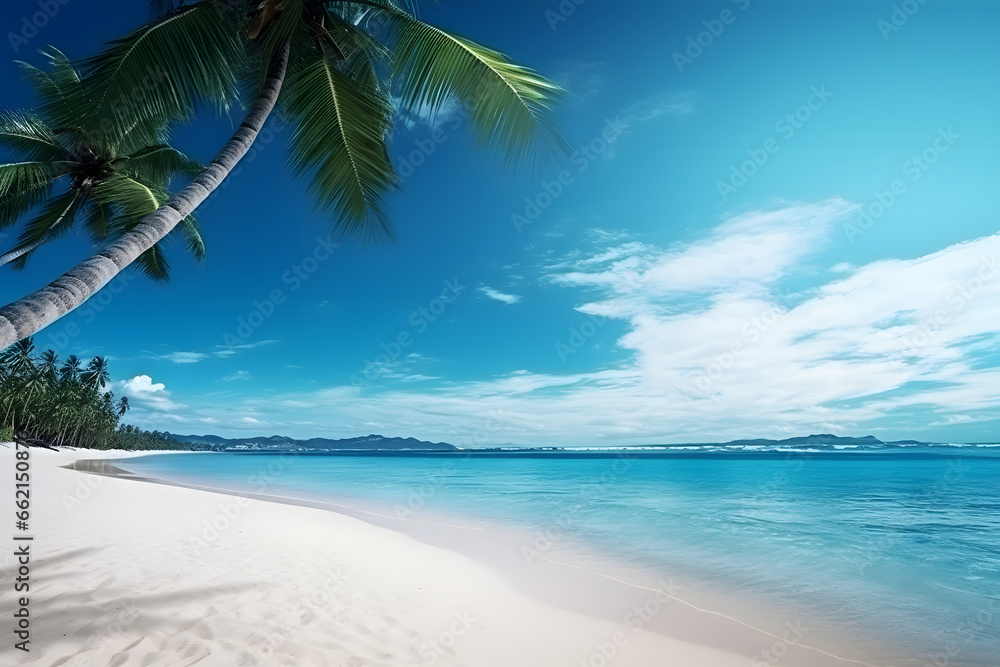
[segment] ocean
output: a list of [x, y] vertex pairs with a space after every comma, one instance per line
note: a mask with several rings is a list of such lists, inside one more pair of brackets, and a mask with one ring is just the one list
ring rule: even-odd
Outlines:
[[708, 448], [668, 454], [663, 458], [638, 458], [625, 451], [599, 458], [553, 456], [545, 458], [438, 456], [362, 456], [217, 453], [150, 455], [120, 463], [137, 474], [185, 483], [307, 499], [356, 500], [402, 520], [439, 514], [516, 526], [538, 535], [541, 543], [580, 546], [649, 572], [667, 572], [754, 600], [847, 641], [890, 642], [911, 657], [893, 665], [949, 667], [997, 667], [1000, 656], [1000, 447], [935, 446], [849, 451], [811, 450], [720, 452]]

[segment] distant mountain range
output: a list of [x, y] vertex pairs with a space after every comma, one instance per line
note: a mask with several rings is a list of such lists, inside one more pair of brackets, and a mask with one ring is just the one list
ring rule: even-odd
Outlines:
[[360, 437], [341, 439], [315, 438], [301, 440], [279, 435], [244, 438], [226, 438], [215, 435], [187, 435], [167, 434], [168, 438], [208, 449], [223, 451], [265, 451], [312, 450], [316, 451], [331, 450], [396, 450], [451, 451], [458, 450], [455, 446], [445, 443], [433, 443], [410, 438], [386, 437], [374, 434]]
[[843, 437], [830, 434], [813, 434], [808, 436], [795, 437], [780, 440], [764, 439], [752, 439], [731, 441], [723, 444], [729, 446], [774, 446], [787, 447], [815, 445], [876, 446], [881, 446], [897, 444], [922, 444], [915, 440], [884, 442], [870, 435], [861, 437]]
[[[208, 449], [218, 451], [362, 452], [366, 451], [391, 452], [456, 452], [462, 450], [450, 444], [441, 442], [436, 443], [409, 438], [387, 437], [374, 434], [360, 437], [343, 439], [313, 438], [303, 440], [284, 436], [260, 436], [245, 438], [226, 438], [215, 435], [187, 435], [165, 434], [170, 438], [190, 445], [196, 449]], [[679, 449], [694, 447], [732, 448], [737, 451], [747, 448], [761, 449], [799, 447], [815, 447], [835, 449], [840, 447], [872, 448], [927, 444], [915, 440], [883, 441], [870, 435], [861, 437], [843, 437], [830, 434], [814, 434], [778, 440], [770, 439], [744, 439], [721, 443], [710, 443], [633, 445], [628, 447], [650, 450]], [[538, 452], [594, 450], [594, 447], [520, 447], [511, 445], [502, 447], [480, 449], [483, 453], [509, 451]]]

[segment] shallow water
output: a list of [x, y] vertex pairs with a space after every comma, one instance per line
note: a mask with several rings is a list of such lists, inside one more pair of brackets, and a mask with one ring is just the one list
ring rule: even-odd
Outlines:
[[890, 640], [918, 658], [914, 664], [980, 667], [1000, 665], [1000, 449], [929, 447], [879, 452], [800, 452], [726, 454], [701, 451], [660, 459], [602, 458], [494, 458], [227, 454], [157, 455], [127, 460], [127, 469], [147, 476], [232, 489], [305, 497], [358, 498], [407, 517], [444, 512], [471, 515], [543, 532], [556, 542], [583, 543], [645, 569], [678, 573], [765, 601], [789, 617], [823, 629], [824, 634], [865, 641]]

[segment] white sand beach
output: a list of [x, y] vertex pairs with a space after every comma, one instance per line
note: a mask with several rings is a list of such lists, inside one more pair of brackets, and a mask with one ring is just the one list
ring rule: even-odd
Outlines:
[[[14, 529], [14, 453], [9, 445], [0, 447], [1, 510], [9, 525], [0, 562], [0, 608], [8, 626], [23, 594], [30, 602], [30, 652], [14, 649], [16, 638], [7, 630], [0, 651], [4, 665], [87, 666], [371, 666], [464, 665], [472, 667], [665, 667], [740, 667], [772, 664], [761, 651], [776, 649], [783, 667], [859, 664], [795, 646], [795, 632], [771, 625], [769, 634], [683, 604], [669, 591], [610, 579], [553, 563], [535, 572], [552, 586], [571, 587], [560, 596], [530, 595], [492, 564], [338, 512], [127, 479], [98, 476], [61, 467], [78, 459], [128, 457], [127, 453], [31, 450], [30, 556], [30, 593], [15, 593]], [[606, 599], [607, 613], [590, 613]]]

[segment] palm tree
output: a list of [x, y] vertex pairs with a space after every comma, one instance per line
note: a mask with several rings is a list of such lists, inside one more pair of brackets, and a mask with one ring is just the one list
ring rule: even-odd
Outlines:
[[[16, 156], [16, 161], [0, 165], [0, 229], [13, 225], [36, 209], [38, 214], [25, 224], [16, 247], [0, 257], [0, 266], [11, 263], [19, 270], [40, 246], [66, 233], [76, 223], [81, 221], [96, 244], [132, 229], [146, 215], [167, 201], [166, 185], [175, 174], [201, 172], [202, 165], [165, 144], [164, 124], [146, 120], [144, 126], [119, 135], [106, 134], [91, 122], [96, 118], [84, 113], [92, 102], [89, 87], [62, 53], [52, 48], [42, 53], [49, 59], [50, 72], [20, 62], [41, 103], [41, 112], [13, 111], [0, 112], [0, 146]], [[157, 281], [167, 280], [168, 266], [159, 243], [138, 256], [139, 270]], [[196, 221], [190, 215], [182, 220], [178, 230], [185, 234], [189, 250], [199, 260], [204, 257], [204, 245]]]
[[27, 337], [6, 349], [0, 356], [0, 365], [3, 369], [3, 375], [4, 383], [10, 390], [4, 394], [4, 414], [2, 426], [13, 425], [14, 409], [18, 404], [18, 399], [21, 394], [25, 382], [34, 372], [34, 361], [32, 355], [34, 349], [33, 338]]
[[[35, 358], [31, 356], [32, 341], [28, 338], [0, 355], [0, 405], [7, 411], [0, 427], [0, 439], [13, 438], [25, 444], [47, 446], [68, 444], [80, 447], [138, 449], [184, 449], [185, 445], [169, 438], [164, 434], [150, 433], [129, 425], [119, 425], [119, 420], [129, 411], [129, 402], [125, 396], [116, 401], [113, 393], [104, 388], [108, 375], [107, 360], [97, 357], [88, 365], [85, 378], [73, 374], [72, 369], [80, 365], [76, 356], [69, 357], [63, 368], [71, 367], [58, 375], [53, 370], [57, 363], [55, 352], [47, 351]], [[10, 364], [15, 364], [19, 370], [13, 371]]]
[[81, 371], [81, 363], [76, 355], [69, 355], [60, 370], [60, 380], [66, 383], [72, 383], [78, 381]]
[[54, 384], [57, 377], [57, 373], [58, 357], [55, 351], [48, 349], [39, 358], [38, 369], [48, 382]]
[[[189, 2], [158, 2], [167, 12], [88, 61], [87, 76], [95, 92], [88, 112], [115, 138], [154, 125], [158, 118], [191, 118], [199, 101], [209, 100], [222, 112], [235, 103], [240, 75], [247, 73], [257, 98], [238, 130], [201, 175], [117, 241], [40, 290], [0, 310], [0, 348], [34, 332], [81, 304], [182, 221], [220, 184], [249, 149], [270, 113], [278, 106], [294, 125], [290, 134], [291, 163], [296, 172], [311, 177], [310, 191], [320, 209], [334, 214], [334, 225], [344, 231], [375, 236], [392, 234], [383, 198], [397, 188], [397, 179], [385, 145], [391, 128], [393, 95], [402, 107], [433, 116], [455, 99], [464, 104], [479, 147], [499, 149], [508, 161], [535, 157], [553, 148], [564, 150], [566, 145], [547, 119], [547, 106], [559, 88], [528, 69], [511, 63], [498, 52], [421, 21], [392, 0], [353, 2], [310, 0], [204, 0]], [[157, 84], [144, 104], [120, 104], [132, 91], [148, 82], [151, 70], [158, 73]]]
[[33, 337], [27, 337], [6, 348], [0, 357], [0, 363], [13, 376], [24, 374], [34, 366], [33, 356], [34, 346]]
[[82, 381], [85, 386], [93, 389], [105, 387], [109, 378], [109, 373], [108, 364], [105, 358], [98, 356], [93, 358], [87, 367], [87, 369], [82, 375]]

